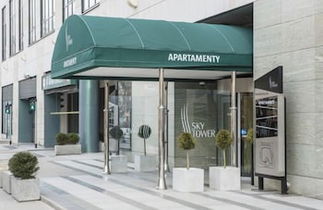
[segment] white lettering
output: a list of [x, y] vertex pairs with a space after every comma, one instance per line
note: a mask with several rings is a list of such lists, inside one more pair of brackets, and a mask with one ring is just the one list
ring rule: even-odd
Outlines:
[[192, 54], [183, 54], [173, 53], [169, 53], [168, 57], [168, 61], [179, 62], [177, 61], [184, 62], [193, 62], [210, 63], [219, 63], [220, 61], [220, 56], [216, 55], [210, 55]]
[[78, 58], [74, 57], [70, 59], [69, 59], [65, 61], [64, 60], [63, 67], [65, 68], [76, 64], [77, 63], [77, 59]]
[[174, 61], [173, 58], [173, 54], [170, 53], [168, 59], [168, 61]]

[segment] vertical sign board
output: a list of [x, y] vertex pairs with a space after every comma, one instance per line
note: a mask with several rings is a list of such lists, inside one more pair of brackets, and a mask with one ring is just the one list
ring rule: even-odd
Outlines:
[[283, 93], [283, 88], [282, 67], [279, 66], [255, 81], [255, 125], [256, 129], [255, 154], [254, 153], [255, 161], [255, 173], [259, 178], [259, 189], [263, 189], [263, 178], [268, 178], [281, 180], [282, 184], [281, 190], [283, 194], [287, 193], [286, 168], [286, 157], [285, 128], [285, 99]]

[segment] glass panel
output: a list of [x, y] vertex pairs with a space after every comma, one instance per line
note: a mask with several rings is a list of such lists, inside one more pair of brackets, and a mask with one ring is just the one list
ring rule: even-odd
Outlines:
[[12, 134], [12, 102], [10, 101], [3, 101], [2, 104], [2, 133], [6, 134], [6, 139], [9, 139]]
[[252, 93], [242, 93], [241, 96], [240, 106], [241, 120], [240, 118], [241, 126], [241, 165], [242, 163], [241, 170], [242, 176], [251, 176], [252, 154], [252, 144], [246, 141], [247, 131], [251, 128], [253, 128], [253, 97]]
[[[230, 109], [231, 103], [231, 97], [230, 92], [226, 92], [224, 93], [217, 94], [218, 101], [217, 104], [217, 108], [218, 112], [217, 119], [216, 119], [218, 123], [218, 130], [223, 129], [231, 130], [231, 117], [230, 113], [231, 113]], [[224, 165], [223, 160], [223, 155], [222, 151], [218, 148], [216, 148], [217, 152], [217, 159], [216, 163], [220, 166]], [[226, 151], [226, 155], [227, 165], [231, 163], [231, 150], [229, 147]]]
[[[79, 94], [77, 93], [70, 93], [72, 94], [68, 94], [67, 109], [68, 112], [72, 112], [80, 110], [79, 109]], [[68, 122], [68, 131], [69, 133], [73, 132], [74, 133], [78, 133], [79, 131], [79, 115], [77, 114], [69, 114], [68, 116], [67, 114]]]
[[261, 99], [256, 101], [256, 137], [259, 138], [270, 137], [278, 136], [277, 112], [277, 97], [266, 97], [268, 98]]
[[[202, 82], [204, 83], [194, 82], [187, 83], [175, 82], [175, 138], [179, 136], [181, 132], [190, 132], [196, 140], [196, 144], [195, 149], [190, 151], [190, 161], [192, 166], [208, 168], [211, 165], [222, 165], [222, 152], [219, 156], [217, 147], [216, 149], [215, 138], [216, 133], [220, 128], [224, 128], [228, 129], [228, 124], [231, 120], [228, 120], [228, 108], [230, 104], [230, 97], [227, 95], [217, 95], [216, 82], [208, 83]], [[175, 142], [176, 147], [175, 150], [175, 166], [185, 166], [186, 157], [185, 155], [185, 151], [179, 148], [177, 142]], [[228, 155], [228, 163], [230, 163], [230, 152]]]
[[117, 145], [119, 145], [121, 149], [131, 150], [131, 140], [132, 136], [131, 132], [132, 128], [132, 82], [120, 81], [115, 84], [110, 86], [109, 110], [109, 126], [110, 130], [117, 126], [121, 129], [123, 134], [119, 141], [111, 136], [110, 135], [111, 151], [115, 151], [119, 150]]

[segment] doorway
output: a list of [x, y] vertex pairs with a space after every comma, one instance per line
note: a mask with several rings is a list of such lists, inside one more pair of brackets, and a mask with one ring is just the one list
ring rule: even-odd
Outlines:
[[240, 132], [238, 135], [240, 143], [240, 148], [241, 154], [240, 152], [241, 168], [241, 176], [244, 177], [250, 177], [252, 174], [252, 165], [253, 159], [252, 155], [253, 149], [252, 150], [253, 144], [246, 141], [247, 134], [249, 129], [254, 127], [253, 126], [253, 94], [251, 93], [239, 93], [238, 97], [239, 103], [239, 116], [238, 114], [239, 120], [238, 118], [239, 125], [238, 125]]

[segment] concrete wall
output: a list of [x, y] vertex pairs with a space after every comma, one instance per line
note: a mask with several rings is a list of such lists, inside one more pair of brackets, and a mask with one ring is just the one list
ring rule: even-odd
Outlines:
[[[289, 190], [293, 192], [323, 199], [323, 167], [322, 163], [323, 157], [323, 128], [321, 124], [323, 117], [322, 109], [323, 95], [323, 73], [322, 69], [323, 63], [323, 5], [321, 0], [259, 0], [254, 3], [254, 79], [271, 70], [279, 65], [283, 65], [284, 69], [284, 90], [287, 101], [287, 147], [288, 181], [291, 185]], [[267, 182], [270, 186], [273, 182]]]

